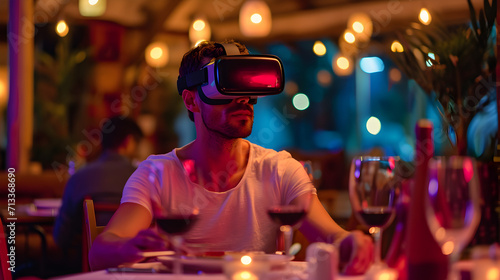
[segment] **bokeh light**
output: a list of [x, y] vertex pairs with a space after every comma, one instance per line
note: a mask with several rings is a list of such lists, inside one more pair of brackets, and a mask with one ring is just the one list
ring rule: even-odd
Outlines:
[[368, 74], [380, 72], [384, 70], [384, 64], [382, 60], [378, 57], [365, 57], [360, 60], [360, 66], [361, 70]]
[[330, 72], [326, 70], [323, 69], [323, 70], [318, 71], [317, 76], [317, 80], [320, 85], [324, 87], [325, 87], [329, 86], [332, 82], [332, 76]]
[[422, 24], [427, 25], [429, 25], [431, 23], [432, 19], [432, 17], [429, 12], [426, 8], [422, 8], [420, 11], [419, 16], [419, 20]]
[[392, 42], [391, 47], [391, 51], [396, 53], [396, 52], [400, 53], [404, 52], [404, 48], [401, 43], [397, 40], [396, 40]]
[[65, 21], [63, 20], [59, 20], [56, 26], [56, 30], [57, 34], [61, 37], [65, 37], [68, 33], [69, 32], [69, 28]]
[[240, 9], [239, 16], [239, 27], [241, 32], [244, 36], [251, 37], [263, 37], [269, 35], [272, 25], [272, 20], [271, 11], [269, 7], [265, 1], [257, 0], [250, 1], [245, 1]]
[[355, 42], [356, 38], [352, 32], [348, 31], [346, 31], [343, 36], [345, 41], [351, 44]]
[[445, 255], [449, 255], [453, 252], [455, 247], [454, 242], [450, 241], [448, 241], [444, 243], [441, 248], [443, 254]]
[[204, 20], [200, 19], [193, 21], [193, 25], [192, 25], [194, 30], [199, 31], [203, 30], [204, 29], [206, 25]]
[[150, 66], [155, 67], [161, 67], [165, 66], [168, 62], [169, 56], [168, 52], [168, 48], [166, 44], [162, 42], [157, 41], [152, 43], [146, 48], [145, 57], [146, 61]]
[[309, 99], [306, 94], [301, 93], [299, 93], [295, 95], [292, 100], [293, 105], [296, 109], [301, 111], [306, 109], [308, 108], [310, 104]]
[[261, 22], [262, 20], [262, 16], [258, 13], [253, 13], [255, 14], [251, 15], [250, 19], [253, 23], [257, 24]]
[[351, 60], [347, 57], [340, 54], [338, 54], [333, 58], [332, 63], [333, 72], [339, 76], [346, 76], [352, 74], [353, 70], [352, 64]]
[[285, 84], [284, 91], [287, 95], [292, 96], [298, 93], [299, 88], [296, 82], [292, 80], [285, 82]]
[[314, 53], [318, 56], [322, 56], [325, 55], [327, 50], [326, 49], [325, 45], [320, 41], [316, 41], [314, 44], [313, 49]]
[[248, 265], [252, 262], [252, 258], [250, 256], [246, 255], [242, 256], [240, 260], [242, 264], [247, 265]]
[[389, 72], [389, 77], [392, 82], [396, 83], [401, 81], [402, 77], [401, 71], [400, 70], [396, 68], [392, 68]]
[[381, 123], [379, 119], [373, 116], [369, 118], [366, 123], [366, 128], [369, 133], [373, 135], [377, 135], [380, 132], [381, 128]]

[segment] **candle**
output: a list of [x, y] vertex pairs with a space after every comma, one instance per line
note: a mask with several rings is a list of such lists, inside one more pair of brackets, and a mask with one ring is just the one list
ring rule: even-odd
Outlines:
[[258, 280], [258, 277], [252, 273], [248, 271], [240, 271], [242, 272], [237, 272], [234, 276], [233, 274], [232, 280]]

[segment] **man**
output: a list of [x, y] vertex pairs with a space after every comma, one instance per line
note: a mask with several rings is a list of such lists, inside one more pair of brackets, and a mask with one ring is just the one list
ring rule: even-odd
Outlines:
[[[240, 251], [245, 250], [274, 252], [278, 226], [267, 215], [267, 208], [285, 201], [291, 204], [300, 203], [314, 187], [301, 164], [284, 151], [278, 152], [261, 147], [242, 139], [249, 136], [252, 130], [254, 97], [238, 96], [216, 101], [207, 97], [201, 85], [177, 83], [190, 117], [194, 122], [197, 135], [194, 141], [167, 154], [150, 156], [129, 179], [123, 193], [122, 203], [103, 233], [96, 238], [90, 253], [90, 264], [94, 270], [144, 260], [140, 253], [145, 250], [161, 250], [167, 248], [167, 242], [151, 226], [155, 213], [165, 208], [181, 207], [194, 204], [199, 210], [199, 217], [191, 229], [184, 236], [185, 241], [202, 244], [207, 251]], [[322, 206], [315, 194], [309, 212], [300, 229], [310, 241], [323, 241], [333, 239], [338, 245], [342, 239], [352, 251], [349, 263], [345, 267], [347, 273], [364, 273], [371, 260], [373, 250], [371, 240], [359, 232], [348, 233], [336, 224]], [[241, 44], [229, 41], [222, 44], [205, 41], [184, 55], [179, 71], [180, 80], [196, 72], [215, 59], [225, 55], [230, 47], [232, 53], [248, 54], [247, 49]]]
[[[81, 240], [83, 209], [83, 198], [89, 197], [98, 202], [114, 203], [119, 204], [125, 183], [136, 168], [132, 163], [138, 143], [143, 134], [138, 125], [130, 118], [123, 116], [115, 116], [106, 121], [101, 129], [102, 139], [101, 145], [102, 151], [98, 159], [79, 169], [68, 181], [65, 187], [61, 207], [55, 223], [53, 234], [57, 245], [71, 255], [75, 254], [76, 259], [81, 257]], [[106, 225], [112, 215], [97, 215], [97, 225]], [[75, 266], [81, 269], [81, 262], [75, 261]]]

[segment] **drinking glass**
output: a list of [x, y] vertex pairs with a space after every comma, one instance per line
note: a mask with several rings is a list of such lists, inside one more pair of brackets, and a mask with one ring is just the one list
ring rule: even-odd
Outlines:
[[455, 270], [454, 265], [458, 260], [461, 252], [473, 236], [478, 226], [480, 219], [480, 189], [478, 176], [475, 159], [468, 157], [453, 156], [451, 157], [436, 157], [429, 160], [425, 210], [427, 222], [430, 230], [433, 236], [441, 248], [442, 253], [449, 256], [449, 261], [448, 280], [454, 280], [459, 279], [459, 273]]
[[173, 273], [179, 275], [183, 273], [182, 266], [180, 261], [181, 255], [181, 248], [183, 241], [182, 234], [188, 232], [197, 219], [199, 212], [197, 207], [183, 205], [178, 209], [162, 209], [155, 212], [154, 217], [157, 228], [168, 237], [176, 254], [175, 254], [173, 262]]
[[[316, 192], [314, 187], [301, 195], [293, 201], [293, 204], [286, 204], [286, 202], [276, 205], [271, 206], [267, 211], [270, 218], [276, 223], [280, 225], [280, 231], [284, 238], [284, 250], [281, 254], [287, 255], [290, 253], [290, 249], [293, 239], [293, 230], [299, 227], [301, 222], [307, 216], [312, 199]], [[312, 165], [310, 161], [303, 161], [301, 163], [304, 167], [311, 181], [313, 174]]]
[[400, 162], [399, 157], [378, 157], [362, 156], [353, 158], [350, 170], [349, 183], [349, 192], [351, 204], [356, 218], [364, 225], [369, 227], [369, 231], [373, 238], [375, 247], [374, 258], [374, 263], [371, 268], [383, 268], [387, 266], [382, 260], [381, 255], [382, 230], [388, 226], [394, 218], [395, 212], [396, 196], [400, 188], [401, 177], [397, 174], [400, 167]]

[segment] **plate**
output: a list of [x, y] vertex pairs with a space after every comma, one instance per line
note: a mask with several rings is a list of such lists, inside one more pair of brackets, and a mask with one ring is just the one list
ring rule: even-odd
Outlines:
[[139, 254], [143, 257], [147, 258], [151, 257], [168, 256], [174, 255], [176, 253], [173, 251], [144, 251]]
[[[222, 256], [193, 257], [187, 256], [183, 256], [180, 261], [184, 269], [190, 271], [201, 271], [215, 273], [219, 273], [223, 272], [223, 266], [225, 261]], [[279, 255], [271, 254], [263, 254], [262, 256], [269, 262], [272, 270], [282, 269], [289, 261], [293, 260], [294, 256]], [[159, 256], [158, 260], [167, 266], [171, 266], [175, 258], [176, 257], [170, 256]]]

